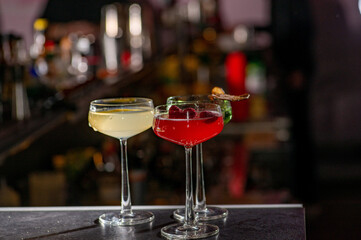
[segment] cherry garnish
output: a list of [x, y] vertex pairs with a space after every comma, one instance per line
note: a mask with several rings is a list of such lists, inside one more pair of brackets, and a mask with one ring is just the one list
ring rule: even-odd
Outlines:
[[183, 114], [184, 113], [186, 118], [188, 119], [192, 119], [192, 118], [196, 117], [196, 110], [192, 108], [187, 108], [183, 110]]
[[169, 118], [174, 119], [191, 119], [196, 117], [196, 110], [192, 108], [187, 108], [183, 110], [176, 106], [177, 105], [172, 105], [169, 109]]
[[174, 105], [172, 105], [169, 109], [168, 114], [169, 112], [169, 118], [173, 118], [177, 119], [178, 118], [182, 118], [182, 112], [181, 114], [182, 110], [180, 108]]
[[202, 111], [199, 116], [201, 118], [207, 118], [203, 121], [206, 123], [211, 123], [217, 120], [217, 115], [212, 112], [208, 111]]

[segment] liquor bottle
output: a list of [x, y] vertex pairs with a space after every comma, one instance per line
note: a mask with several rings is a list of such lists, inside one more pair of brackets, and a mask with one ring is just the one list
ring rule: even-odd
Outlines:
[[45, 29], [46, 31], [48, 25], [48, 21], [47, 20], [42, 18], [39, 18], [35, 20], [33, 26], [33, 42], [31, 46], [30, 47], [30, 56], [32, 59], [36, 59], [44, 53], [44, 46], [46, 38], [45, 35]]
[[262, 61], [258, 58], [254, 58], [249, 60], [246, 69], [246, 79], [245, 83], [246, 89], [252, 96], [249, 103], [249, 115], [250, 119], [255, 120], [261, 120], [266, 118], [268, 114], [267, 101], [266, 97], [267, 93], [266, 70], [264, 65]]
[[[240, 95], [246, 93], [246, 88], [245, 84], [246, 74], [247, 56], [242, 52], [232, 52], [227, 55], [225, 63], [226, 73], [226, 78], [228, 89], [230, 94], [235, 95]], [[232, 121], [237, 122], [244, 121], [248, 120], [249, 116], [249, 105], [248, 101], [242, 101], [238, 102], [231, 102], [232, 108]]]
[[5, 63], [3, 55], [3, 50], [2, 45], [3, 41], [3, 37], [4, 36], [0, 35], [0, 123], [4, 122], [3, 121], [3, 101], [2, 92], [5, 75]]
[[1, 121], [6, 122], [10, 121], [12, 117], [11, 116], [11, 112], [12, 90], [12, 85], [10, 68], [9, 63], [11, 58], [10, 49], [9, 35], [7, 34], [3, 34], [1, 40], [0, 62], [1, 70], [1, 80], [0, 78], [1, 86], [1, 115]]
[[22, 37], [14, 35], [10, 35], [9, 44], [10, 42], [10, 49], [11, 53], [10, 64], [12, 83], [12, 97], [11, 101], [12, 109], [12, 119], [21, 121], [30, 117], [30, 112], [29, 103], [25, 86], [26, 66], [27, 58], [27, 54], [24, 41]]

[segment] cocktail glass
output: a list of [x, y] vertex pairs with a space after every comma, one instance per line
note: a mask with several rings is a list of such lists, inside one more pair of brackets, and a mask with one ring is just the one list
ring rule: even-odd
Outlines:
[[118, 138], [120, 142], [121, 154], [121, 210], [117, 213], [105, 213], [99, 217], [99, 221], [104, 224], [111, 225], [133, 225], [145, 223], [152, 221], [154, 219], [154, 215], [150, 212], [144, 211], [136, 211], [132, 210], [128, 170], [127, 147], [127, 139], [148, 129], [152, 126], [154, 110], [153, 102], [151, 99], [134, 97], [127, 98], [121, 98], [103, 99], [95, 100], [90, 103], [90, 106], [88, 118], [89, 124], [93, 129], [111, 137]]
[[192, 171], [192, 148], [197, 145], [219, 134], [223, 128], [223, 119], [221, 109], [219, 105], [211, 103], [191, 102], [185, 103], [175, 103], [172, 105], [162, 105], [155, 108], [155, 113], [153, 125], [153, 130], [156, 135], [168, 141], [184, 146], [185, 150], [186, 170], [186, 192], [184, 221], [180, 223], [176, 223], [162, 228], [161, 231], [162, 236], [173, 239], [193, 239], [202, 238], [218, 234], [219, 228], [214, 225], [203, 223], [199, 223], [193, 208], [193, 194]]
[[[224, 208], [212, 206], [207, 206], [206, 201], [205, 184], [203, 166], [203, 158], [202, 143], [199, 143], [196, 147], [196, 180], [195, 201], [194, 210], [197, 216], [198, 220], [203, 221], [213, 220], [223, 218], [228, 215], [228, 210]], [[222, 112], [223, 116], [224, 124], [226, 124], [231, 120], [232, 116], [232, 108], [230, 102], [226, 100], [213, 99], [209, 98], [209, 95], [186, 95], [182, 96], [172, 96], [167, 99], [167, 104], [171, 105], [175, 103], [185, 103], [193, 101], [199, 102], [210, 103], [215, 103], [220, 105]], [[182, 208], [174, 211], [173, 215], [176, 220], [183, 221], [185, 213], [185, 210]]]

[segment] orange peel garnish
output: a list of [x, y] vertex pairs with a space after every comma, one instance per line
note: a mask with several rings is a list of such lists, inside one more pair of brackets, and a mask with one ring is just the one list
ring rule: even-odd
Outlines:
[[240, 101], [249, 99], [250, 95], [251, 94], [246, 93], [241, 95], [234, 95], [226, 94], [224, 90], [222, 88], [218, 87], [214, 87], [211, 92], [210, 98], [213, 99], [227, 100], [232, 101]]

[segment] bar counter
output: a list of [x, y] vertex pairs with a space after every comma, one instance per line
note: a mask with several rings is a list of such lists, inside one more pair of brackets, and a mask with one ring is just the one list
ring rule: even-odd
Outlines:
[[[155, 216], [155, 220], [151, 223], [134, 226], [104, 226], [98, 223], [97, 217], [105, 212], [119, 211], [120, 207], [107, 206], [101, 207], [30, 207], [0, 208], [0, 239], [22, 239], [26, 240], [35, 239], [85, 239], [89, 240], [96, 239], [98, 240], [105, 239], [109, 240], [114, 239], [161, 239], [160, 230], [163, 227], [176, 221], [171, 216], [174, 209], [185, 206], [175, 206], [133, 206], [133, 210], [140, 209], [145, 209], [151, 211]], [[305, 218], [303, 205], [298, 204], [278, 204], [274, 205], [217, 205], [229, 209], [229, 214], [226, 219], [211, 221], [209, 222], [219, 226], [220, 232], [218, 236], [207, 239], [215, 239], [226, 240], [235, 239], [260, 240], [258, 239], [277, 240], [305, 240]]]

